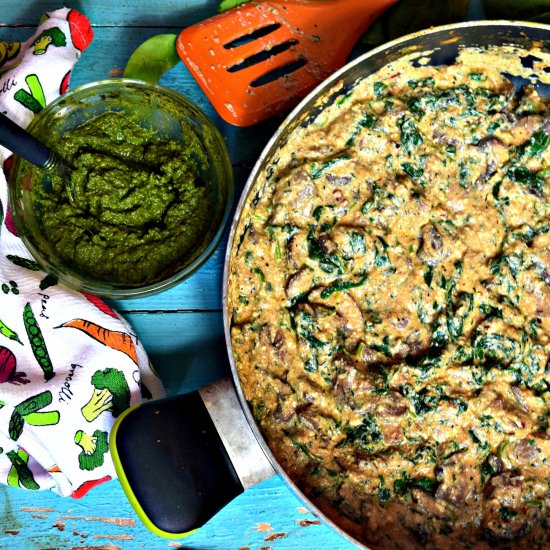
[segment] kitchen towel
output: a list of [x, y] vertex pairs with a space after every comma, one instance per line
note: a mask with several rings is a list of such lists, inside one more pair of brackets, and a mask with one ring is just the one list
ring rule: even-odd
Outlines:
[[[164, 391], [151, 367], [146, 352], [128, 323], [97, 297], [72, 290], [58, 283], [56, 278], [42, 271], [18, 237], [9, 211], [6, 177], [0, 172], [0, 483], [31, 490], [50, 489], [64, 496], [82, 497], [91, 487], [116, 476], [108, 445], [110, 430], [116, 417], [125, 409], [145, 399], [161, 397]], [[67, 89], [72, 68], [94, 36], [88, 18], [74, 10], [62, 8], [45, 14], [36, 31], [26, 42], [0, 42], [0, 110], [21, 126], [26, 127], [36, 113]], [[0, 163], [12, 153], [0, 147]]]

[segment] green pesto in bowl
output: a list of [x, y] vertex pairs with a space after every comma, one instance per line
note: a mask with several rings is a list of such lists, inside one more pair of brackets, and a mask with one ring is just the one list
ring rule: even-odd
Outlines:
[[63, 169], [45, 171], [16, 156], [10, 180], [10, 205], [16, 227], [24, 243], [43, 268], [68, 286], [112, 298], [130, 298], [144, 296], [169, 288], [188, 277], [210, 256], [218, 244], [229, 216], [233, 195], [233, 172], [225, 144], [217, 129], [201, 110], [183, 96], [164, 87], [126, 79], [95, 82], [78, 88], [55, 101], [35, 117], [28, 130], [36, 137], [58, 153], [63, 162]]
[[69, 167], [68, 180], [51, 176], [51, 186], [33, 185], [31, 197], [36, 209], [41, 211], [40, 222], [44, 232], [63, 261], [74, 268], [103, 280], [126, 284], [138, 284], [157, 279], [199, 243], [208, 226], [213, 210], [213, 195], [202, 176], [200, 166], [208, 162], [195, 134], [185, 133], [183, 142], [159, 137], [151, 129], [145, 128], [118, 111], [107, 111], [49, 142]]

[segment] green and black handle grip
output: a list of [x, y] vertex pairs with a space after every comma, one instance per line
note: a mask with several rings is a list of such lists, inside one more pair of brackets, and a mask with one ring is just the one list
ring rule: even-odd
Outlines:
[[110, 440], [111, 453], [120, 482], [137, 515], [147, 528], [159, 536], [174, 538], [186, 536], [202, 526], [222, 508], [246, 489], [270, 477], [276, 473], [253, 432], [242, 408], [231, 380], [227, 379], [213, 384], [199, 391], [170, 398], [149, 402], [130, 408], [118, 417], [112, 430]]

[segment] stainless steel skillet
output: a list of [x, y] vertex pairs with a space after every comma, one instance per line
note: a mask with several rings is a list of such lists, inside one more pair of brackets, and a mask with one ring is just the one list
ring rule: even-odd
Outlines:
[[[353, 536], [322, 513], [313, 502], [306, 497], [277, 462], [262, 435], [246, 402], [240, 383], [230, 337], [231, 321], [228, 311], [228, 264], [239, 237], [237, 230], [246, 205], [253, 199], [257, 178], [297, 126], [309, 124], [325, 106], [352, 87], [358, 81], [404, 55], [415, 52], [432, 52], [426, 55], [432, 65], [452, 65], [460, 47], [515, 45], [528, 49], [535, 44], [548, 52], [550, 44], [550, 26], [520, 22], [500, 21], [479, 21], [439, 27], [403, 37], [378, 48], [356, 59], [335, 73], [314, 90], [293, 110], [268, 143], [252, 171], [244, 189], [231, 226], [224, 269], [223, 304], [224, 328], [233, 381], [225, 381], [196, 393], [138, 407], [122, 417], [115, 426], [111, 442], [119, 476], [132, 503], [145, 524], [159, 534], [171, 537], [185, 534], [200, 526], [229, 501], [245, 489], [275, 472], [281, 476], [311, 510], [348, 540], [364, 548]], [[143, 479], [143, 462], [155, 465], [160, 474]], [[542, 96], [550, 96], [550, 88], [539, 79], [534, 84]], [[527, 84], [526, 80], [510, 77], [517, 87]], [[533, 59], [526, 57], [521, 62], [527, 67], [532, 67]], [[137, 445], [140, 449], [140, 457], [131, 452]], [[234, 386], [238, 397], [231, 391]]]

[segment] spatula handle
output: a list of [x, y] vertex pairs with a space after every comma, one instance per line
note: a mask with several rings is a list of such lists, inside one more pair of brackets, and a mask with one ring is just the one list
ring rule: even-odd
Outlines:
[[51, 150], [22, 128], [2, 113], [0, 113], [0, 144], [34, 165], [43, 168], [51, 164], [55, 155]]
[[200, 391], [146, 403], [126, 411], [117, 418], [110, 437], [110, 448], [117, 473], [127, 497], [145, 526], [158, 535], [170, 538], [184, 536], [203, 525], [222, 508], [246, 489], [275, 473], [250, 429], [230, 380], [218, 382]]

